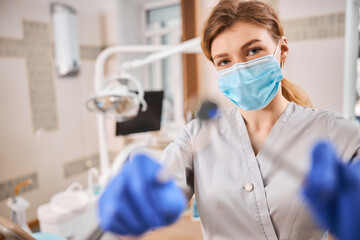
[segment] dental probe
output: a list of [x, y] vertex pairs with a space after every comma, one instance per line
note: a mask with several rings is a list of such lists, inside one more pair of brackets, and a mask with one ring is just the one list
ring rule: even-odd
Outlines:
[[[196, 115], [202, 121], [210, 121], [214, 119], [218, 114], [218, 108], [216, 104], [210, 101], [204, 101]], [[166, 166], [166, 162], [163, 167], [158, 173], [156, 178], [159, 183], [165, 183], [169, 181], [172, 177], [171, 169], [175, 168], [176, 167], [181, 167], [173, 164], [170, 168], [170, 169]], [[200, 151], [209, 144], [210, 144], [211, 140], [212, 131], [216, 129], [210, 128], [210, 132], [205, 132], [199, 136], [200, 140], [200, 145], [196, 146], [192, 151], [194, 153]]]

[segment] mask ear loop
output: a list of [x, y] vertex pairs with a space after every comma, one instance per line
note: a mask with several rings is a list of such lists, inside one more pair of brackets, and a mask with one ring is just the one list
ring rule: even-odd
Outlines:
[[286, 61], [281, 61], [280, 64], [281, 69], [283, 70], [285, 62]]
[[275, 51], [273, 55], [276, 56], [278, 50], [280, 45], [282, 44], [280, 44], [281, 42], [281, 38], [278, 43]]
[[[273, 55], [276, 56], [277, 52], [279, 48], [280, 45], [281, 47], [281, 38], [278, 43], [275, 51]], [[283, 70], [285, 62], [286, 61], [281, 61], [280, 59], [280, 68]]]
[[[283, 74], [284, 74], [284, 67], [285, 61], [281, 61], [280, 59], [280, 67]], [[274, 55], [275, 57], [279, 48], [280, 45], [281, 47], [281, 38], [278, 43], [275, 51]]]

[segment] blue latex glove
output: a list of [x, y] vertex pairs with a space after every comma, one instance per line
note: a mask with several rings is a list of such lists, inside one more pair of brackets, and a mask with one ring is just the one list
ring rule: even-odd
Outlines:
[[360, 239], [360, 161], [350, 165], [342, 163], [330, 144], [323, 142], [319, 142], [314, 148], [312, 154], [312, 165], [305, 182], [303, 192], [305, 198], [316, 221], [323, 227], [328, 230], [340, 240], [353, 240]]
[[121, 171], [110, 183], [100, 198], [99, 205], [99, 211], [100, 225], [103, 230], [113, 232], [122, 235], [139, 235], [150, 229], [171, 224], [177, 220], [187, 204], [185, 196], [181, 189], [175, 185], [174, 180], [170, 180], [164, 183], [160, 183], [156, 178], [159, 170], [163, 167], [148, 156], [144, 154], [139, 154], [134, 156], [132, 160], [126, 163]]

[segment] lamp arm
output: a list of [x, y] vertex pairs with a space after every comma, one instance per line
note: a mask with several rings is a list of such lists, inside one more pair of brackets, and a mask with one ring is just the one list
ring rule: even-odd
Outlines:
[[[141, 53], [156, 52], [161, 51], [161, 54], [171, 50], [171, 53], [161, 58], [164, 58], [171, 55], [179, 52], [183, 52], [190, 53], [199, 52], [199, 49], [194, 49], [198, 45], [200, 41], [198, 38], [194, 38], [194, 39], [187, 41], [175, 46], [169, 45], [139, 45], [117, 46], [109, 47], [103, 50], [97, 57], [95, 63], [95, 92], [99, 91], [101, 88], [101, 83], [104, 78], [104, 66], [106, 61], [111, 55], [119, 53], [126, 53], [124, 52], [133, 53]], [[192, 45], [188, 46], [191, 41], [198, 39]], [[181, 46], [180, 51], [176, 50]], [[187, 46], [183, 46], [184, 43]], [[175, 49], [176, 51], [172, 53]]]
[[[159, 60], [163, 59], [177, 53], [184, 52], [190, 49], [192, 49], [200, 45], [200, 38], [193, 38], [193, 39], [183, 42], [176, 46], [169, 49], [158, 52], [151, 54], [145, 58], [143, 59], [136, 59], [132, 61], [126, 62], [121, 65], [120, 64], [119, 70], [123, 71], [124, 70], [129, 70], [144, 66], [153, 62]], [[194, 51], [199, 53], [199, 50]]]
[[127, 46], [117, 46], [109, 47], [103, 50], [97, 57], [95, 63], [95, 90], [96, 92], [100, 90], [101, 88], [102, 81], [104, 80], [104, 69], [105, 63], [110, 56], [114, 54], [127, 52], [136, 53], [136, 52], [140, 53], [153, 52], [160, 51], [166, 49], [168, 49], [172, 46], [158, 45], [160, 46], [144, 45], [131, 45]]

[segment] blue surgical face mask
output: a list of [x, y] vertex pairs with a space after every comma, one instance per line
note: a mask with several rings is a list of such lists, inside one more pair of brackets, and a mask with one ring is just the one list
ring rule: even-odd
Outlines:
[[279, 42], [273, 55], [270, 55], [246, 62], [234, 64], [234, 65], [226, 69], [219, 71], [218, 74], [219, 88], [227, 97], [243, 110], [256, 110], [261, 109], [270, 103], [277, 93], [280, 81], [284, 78], [283, 77], [280, 66], [275, 56], [281, 43]]

